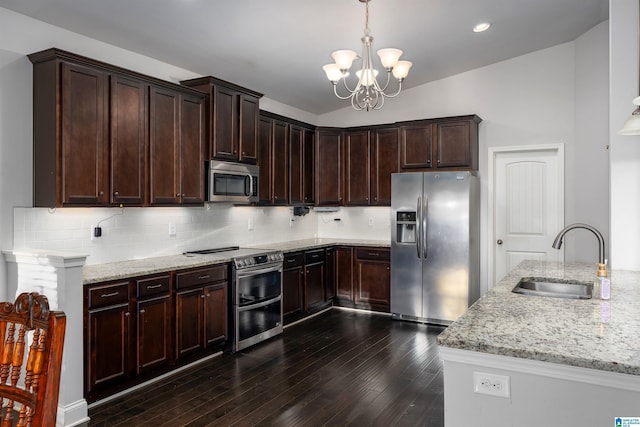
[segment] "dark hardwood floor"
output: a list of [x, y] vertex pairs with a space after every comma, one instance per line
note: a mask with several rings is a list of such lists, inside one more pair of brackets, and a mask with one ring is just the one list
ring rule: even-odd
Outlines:
[[229, 425], [330, 426], [443, 426], [443, 390], [442, 369], [434, 339], [443, 329], [439, 327], [391, 320], [388, 316], [333, 309], [307, 321], [287, 328], [283, 335], [233, 355], [225, 354], [117, 399], [90, 409], [91, 426], [225, 426]]

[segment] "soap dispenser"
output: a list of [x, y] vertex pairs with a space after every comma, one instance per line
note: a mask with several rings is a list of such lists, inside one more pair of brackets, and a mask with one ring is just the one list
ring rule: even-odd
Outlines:
[[593, 288], [594, 297], [606, 300], [610, 299], [611, 290], [610, 285], [610, 279], [606, 276], [608, 276], [606, 266], [607, 262], [605, 259], [605, 263], [597, 263], [598, 268], [594, 282], [594, 290]]

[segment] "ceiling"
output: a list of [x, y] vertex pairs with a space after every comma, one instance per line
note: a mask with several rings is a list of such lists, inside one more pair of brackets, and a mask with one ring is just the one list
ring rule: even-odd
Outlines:
[[[321, 66], [332, 61], [329, 53], [338, 49], [351, 49], [361, 53], [360, 41], [364, 27], [365, 5], [357, 0], [107, 0], [0, 0], [0, 6], [95, 39], [204, 75], [212, 75], [262, 93], [269, 98], [314, 114], [321, 114], [350, 105], [335, 98]], [[370, 33], [374, 37], [373, 48], [396, 47], [404, 50], [403, 58], [414, 64], [403, 86], [409, 88], [530, 52], [573, 40], [608, 17], [608, 0], [370, 0]], [[492, 27], [484, 33], [472, 33], [472, 26], [483, 21], [492, 22]]]

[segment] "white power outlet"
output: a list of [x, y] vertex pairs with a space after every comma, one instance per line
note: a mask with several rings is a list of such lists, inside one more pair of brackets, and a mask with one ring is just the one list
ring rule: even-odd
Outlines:
[[474, 392], [476, 393], [505, 398], [510, 398], [510, 377], [501, 375], [478, 372], [474, 372], [473, 375]]
[[175, 237], [176, 235], [176, 227], [175, 223], [169, 223], [169, 237]]

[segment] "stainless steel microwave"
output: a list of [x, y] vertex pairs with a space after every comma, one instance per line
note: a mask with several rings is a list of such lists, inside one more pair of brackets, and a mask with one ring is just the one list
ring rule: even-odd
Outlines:
[[259, 168], [257, 165], [244, 164], [213, 160], [208, 161], [207, 188], [207, 200], [210, 202], [216, 202], [238, 204], [247, 204], [258, 202], [258, 190]]

